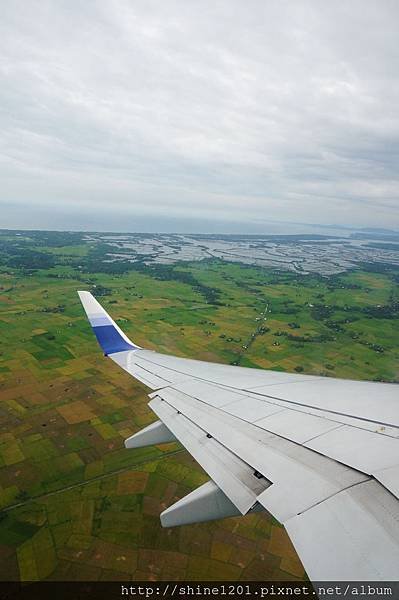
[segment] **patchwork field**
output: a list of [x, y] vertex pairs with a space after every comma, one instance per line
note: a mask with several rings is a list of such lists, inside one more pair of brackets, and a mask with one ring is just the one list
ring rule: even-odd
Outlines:
[[[1, 238], [0, 277], [0, 580], [182, 579], [259, 580], [303, 579], [306, 575], [285, 532], [271, 516], [259, 515], [173, 529], [161, 529], [158, 515], [166, 507], [208, 479], [205, 473], [179, 445], [171, 444], [140, 450], [124, 450], [123, 439], [156, 419], [147, 406], [147, 389], [101, 355], [75, 292], [80, 288], [92, 291], [132, 339], [140, 345], [168, 353], [233, 364], [357, 379], [399, 381], [399, 330], [398, 269], [385, 267], [379, 271], [356, 270], [330, 277], [279, 272], [216, 261], [179, 264], [168, 268], [143, 267], [117, 272], [76, 235], [74, 239], [33, 240], [28, 236], [22, 245], [25, 259], [16, 263], [12, 251], [20, 242], [9, 233]], [[47, 266], [42, 263], [47, 253], [53, 257]]]

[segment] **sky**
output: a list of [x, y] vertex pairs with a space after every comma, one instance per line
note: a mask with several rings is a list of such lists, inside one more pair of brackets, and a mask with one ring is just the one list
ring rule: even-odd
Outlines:
[[111, 231], [173, 231], [268, 232], [271, 223], [315, 223], [365, 227], [399, 228], [399, 63], [398, 40], [399, 4], [396, 0], [338, 0], [329, 3], [316, 0], [108, 0], [2, 0], [0, 23], [0, 228], [85, 229]]

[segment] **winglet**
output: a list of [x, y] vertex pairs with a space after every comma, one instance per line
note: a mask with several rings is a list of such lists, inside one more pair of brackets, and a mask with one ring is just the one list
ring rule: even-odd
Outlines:
[[123, 332], [93, 296], [90, 292], [84, 291], [78, 291], [78, 295], [101, 348], [106, 356], [118, 352], [141, 349], [140, 347], [133, 343]]

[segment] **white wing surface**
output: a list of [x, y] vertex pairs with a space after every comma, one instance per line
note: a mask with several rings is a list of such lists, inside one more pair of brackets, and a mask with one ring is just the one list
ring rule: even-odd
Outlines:
[[258, 511], [267, 510], [284, 525], [311, 580], [397, 580], [399, 571], [399, 385], [351, 381], [229, 366], [175, 357], [142, 349], [129, 340], [89, 292], [78, 293], [102, 349], [117, 364], [152, 390], [150, 406], [160, 420], [126, 440], [125, 445], [131, 448], [178, 439], [210, 476], [212, 480], [160, 514], [163, 526], [172, 526]]

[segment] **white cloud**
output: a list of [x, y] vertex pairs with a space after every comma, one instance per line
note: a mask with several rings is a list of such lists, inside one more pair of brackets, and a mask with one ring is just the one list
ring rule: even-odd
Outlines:
[[[231, 0], [217, 2], [126, 0], [99, 0], [86, 3], [6, 0], [0, 25], [1, 62], [0, 121], [2, 129], [0, 163], [4, 226], [28, 226], [32, 214], [47, 207], [52, 213], [52, 224], [67, 211], [92, 210], [106, 223], [112, 210], [123, 225], [127, 216], [146, 214], [161, 221], [165, 217], [253, 221], [269, 219], [345, 224], [399, 226], [398, 179], [399, 127], [399, 97], [397, 39], [398, 5], [395, 0], [356, 0], [332, 3], [301, 0], [295, 2], [252, 0], [247, 3]], [[24, 207], [16, 223], [11, 204]]]

